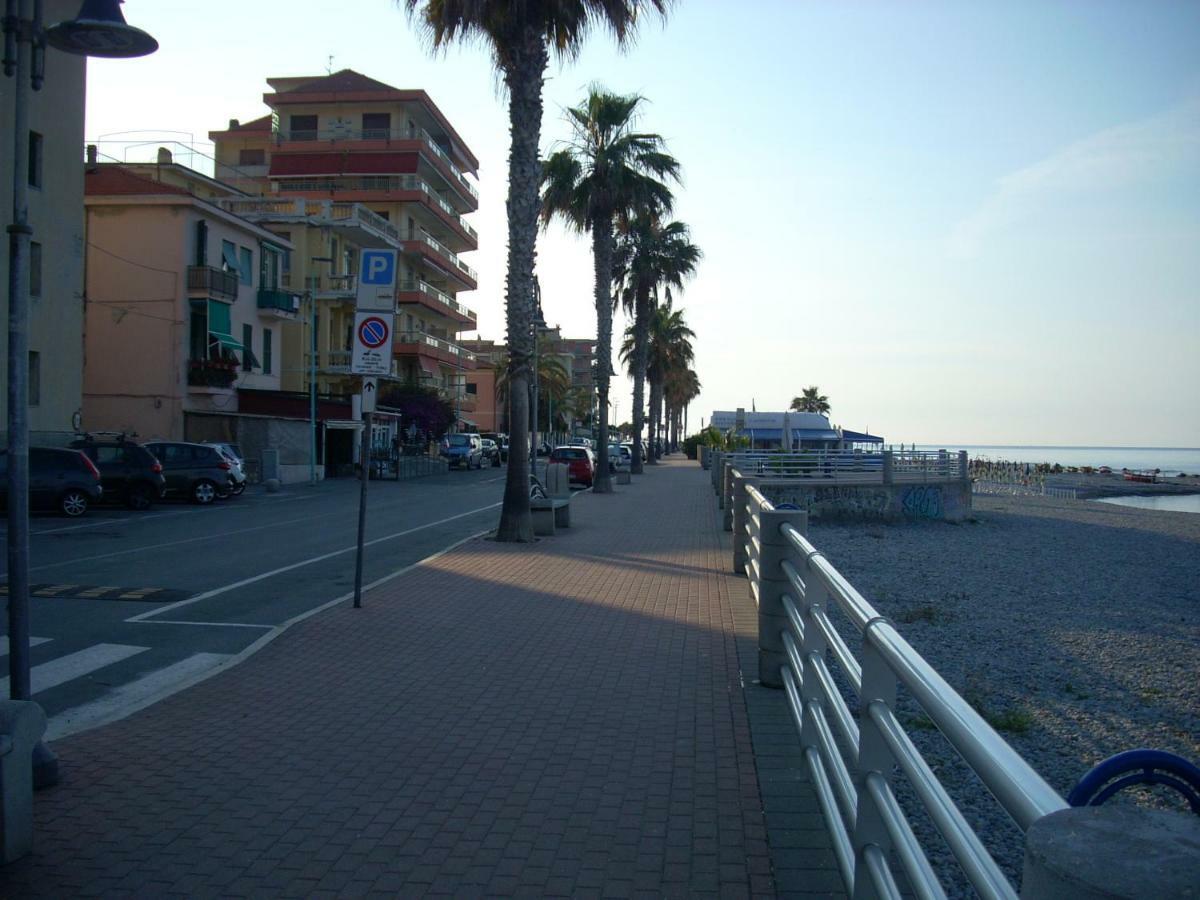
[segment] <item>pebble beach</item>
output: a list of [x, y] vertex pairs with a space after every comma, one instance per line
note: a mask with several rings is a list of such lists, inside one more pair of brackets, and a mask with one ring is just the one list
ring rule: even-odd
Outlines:
[[[1130, 508], [1081, 500], [976, 495], [971, 518], [960, 524], [929, 522], [886, 525], [811, 523], [810, 539], [882, 614], [892, 618], [908, 640], [1063, 797], [1095, 763], [1124, 750], [1142, 747], [1171, 751], [1196, 763], [1200, 753], [1200, 515]], [[1009, 876], [1019, 884], [1024, 837], [911, 700], [902, 696], [899, 712], [915, 742]], [[936, 868], [948, 873], [955, 867], [919, 815], [916, 822]], [[1110, 802], [1160, 804], [1163, 798], [1129, 792]], [[902, 777], [896, 787], [906, 808], [917, 806]], [[961, 878], [951, 877], [952, 895], [969, 895]]]

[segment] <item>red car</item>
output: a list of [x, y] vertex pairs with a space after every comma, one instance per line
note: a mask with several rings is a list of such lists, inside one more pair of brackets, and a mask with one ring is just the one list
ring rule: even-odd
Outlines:
[[549, 456], [549, 462], [568, 465], [570, 482], [592, 486], [594, 477], [594, 465], [589, 451], [586, 447], [572, 446], [561, 446], [554, 449]]

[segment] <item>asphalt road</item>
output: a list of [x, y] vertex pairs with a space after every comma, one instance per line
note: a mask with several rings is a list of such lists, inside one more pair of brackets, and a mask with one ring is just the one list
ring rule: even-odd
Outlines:
[[[49, 716], [48, 740], [141, 707], [240, 654], [290, 621], [346, 596], [353, 591], [359, 492], [358, 481], [334, 480], [316, 486], [292, 485], [273, 495], [252, 486], [244, 495], [204, 507], [165, 502], [142, 514], [115, 507], [95, 508], [79, 521], [35, 513], [31, 525], [31, 659], [34, 696]], [[505, 469], [487, 468], [401, 482], [373, 481], [369, 484], [364, 585], [388, 576], [497, 523]], [[7, 697], [6, 677], [0, 687]]]

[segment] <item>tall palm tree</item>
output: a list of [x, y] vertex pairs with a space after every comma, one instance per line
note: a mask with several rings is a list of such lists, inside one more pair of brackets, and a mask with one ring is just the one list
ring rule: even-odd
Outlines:
[[830, 405], [826, 396], [820, 394], [818, 387], [814, 385], [803, 389], [801, 396], [794, 397], [790, 406], [790, 410], [826, 414], [830, 411]]
[[691, 341], [695, 333], [686, 325], [682, 310], [674, 310], [668, 301], [656, 307], [651, 316], [648, 352], [647, 377], [650, 382], [651, 432], [650, 459], [653, 464], [657, 456], [656, 447], [662, 442], [661, 413], [664, 386], [672, 370], [689, 367], [695, 357]]
[[[548, 337], [538, 336], [537, 375], [539, 394], [539, 409], [536, 413], [535, 424], [541, 431], [541, 423], [548, 422], [550, 413], [566, 405], [571, 389], [570, 374], [560, 356], [555, 355], [554, 344]], [[511, 358], [500, 362], [495, 366], [497, 392], [503, 403], [507, 402], [514, 379]], [[526, 384], [530, 395], [528, 402], [532, 402], [532, 379]], [[546, 430], [554, 430], [549, 424]]]
[[678, 181], [679, 163], [665, 151], [661, 136], [632, 130], [642, 97], [615, 95], [593, 85], [587, 98], [578, 106], [566, 110], [573, 134], [566, 147], [553, 153], [544, 163], [542, 210], [544, 224], [559, 216], [573, 229], [591, 234], [594, 264], [594, 300], [597, 316], [595, 378], [599, 400], [598, 474], [592, 491], [605, 494], [612, 490], [608, 464], [608, 399], [612, 362], [612, 269], [615, 220], [629, 218], [635, 209], [661, 213], [670, 210], [673, 199], [664, 179]]
[[664, 387], [664, 394], [670, 438], [669, 445], [674, 449], [678, 448], [681, 430], [686, 437], [686, 406], [700, 393], [700, 383], [696, 372], [689, 367], [675, 367], [668, 373]]
[[[561, 60], [575, 59], [589, 30], [598, 26], [608, 29], [621, 47], [632, 39], [639, 17], [651, 8], [664, 16], [670, 0], [398, 0], [426, 33], [435, 51], [457, 42], [486, 44], [508, 93], [510, 133], [508, 194], [506, 204], [508, 219], [508, 249], [506, 291], [507, 343], [515, 389], [510, 392], [509, 427], [516, 434], [528, 431], [529, 413], [527, 389], [532, 341], [533, 276], [541, 170], [539, 147], [541, 130], [543, 83], [551, 52]], [[510, 442], [510, 462], [496, 539], [500, 541], [530, 541], [534, 539], [529, 505], [528, 452], [524, 441]]]
[[693, 275], [703, 253], [691, 240], [688, 227], [677, 220], [663, 225], [657, 217], [641, 212], [619, 229], [614, 257], [614, 284], [625, 310], [633, 319], [633, 344], [629, 367], [633, 382], [633, 434], [631, 473], [642, 473], [641, 441], [644, 422], [645, 380], [651, 311], [651, 293], [663, 286], [668, 303], [672, 300], [672, 291], [682, 289], [684, 280]]

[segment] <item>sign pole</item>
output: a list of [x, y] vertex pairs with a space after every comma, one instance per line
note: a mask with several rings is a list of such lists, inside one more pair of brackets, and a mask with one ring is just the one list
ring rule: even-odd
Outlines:
[[371, 414], [367, 411], [363, 416], [363, 426], [360, 457], [361, 470], [360, 503], [358, 522], [356, 564], [353, 608], [361, 608], [362, 580], [367, 498], [367, 485], [369, 473], [371, 430]]

